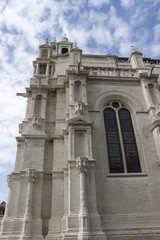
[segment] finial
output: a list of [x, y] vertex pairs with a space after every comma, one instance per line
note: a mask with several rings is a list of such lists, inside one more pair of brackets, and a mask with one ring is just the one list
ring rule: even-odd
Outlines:
[[49, 45], [48, 44], [48, 38], [46, 38], [46, 40], [45, 44]]
[[77, 48], [77, 43], [75, 42], [73, 46], [75, 48]]
[[132, 50], [132, 52], [135, 52], [135, 49], [133, 45], [130, 46]]
[[62, 39], [62, 41], [63, 41], [67, 42], [68, 40], [67, 36], [66, 38], [66, 33], [65, 33]]

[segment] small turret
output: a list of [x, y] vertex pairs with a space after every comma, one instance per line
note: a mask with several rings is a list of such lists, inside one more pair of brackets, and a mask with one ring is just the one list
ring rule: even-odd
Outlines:
[[141, 52], [137, 52], [134, 47], [135, 46], [131, 46], [132, 49], [129, 59], [133, 68], [144, 68], [144, 65], [142, 57], [142, 53]]

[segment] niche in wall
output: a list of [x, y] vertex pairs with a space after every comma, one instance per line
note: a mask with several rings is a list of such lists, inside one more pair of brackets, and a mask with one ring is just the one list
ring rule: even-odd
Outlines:
[[42, 95], [37, 95], [35, 101], [34, 111], [34, 115], [36, 115], [40, 116], [41, 115], [42, 101]]
[[80, 81], [76, 81], [74, 85], [74, 100], [75, 102], [80, 101], [81, 103], [82, 99], [82, 83]]

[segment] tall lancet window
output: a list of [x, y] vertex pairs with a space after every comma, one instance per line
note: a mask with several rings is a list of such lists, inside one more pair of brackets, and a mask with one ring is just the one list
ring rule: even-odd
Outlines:
[[104, 110], [104, 116], [106, 135], [109, 163], [110, 173], [127, 173], [141, 172], [141, 170], [138, 153], [136, 143], [133, 127], [130, 113], [126, 107], [122, 104], [118, 102], [111, 102]]

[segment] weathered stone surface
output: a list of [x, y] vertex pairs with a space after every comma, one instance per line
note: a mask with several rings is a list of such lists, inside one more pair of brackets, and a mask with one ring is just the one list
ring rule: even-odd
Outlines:
[[[1, 222], [1, 228], [0, 239], [29, 240], [45, 239], [50, 240], [56, 239], [75, 240], [139, 240], [158, 240], [160, 236], [160, 125], [160, 116], [159, 69], [160, 65], [154, 60], [147, 60], [142, 58], [142, 54], [133, 50], [128, 60], [114, 55], [83, 55], [81, 49], [71, 43], [65, 36], [61, 42], [41, 45], [39, 57], [33, 62], [34, 70], [30, 85], [25, 94], [18, 94], [28, 98], [25, 120], [18, 126], [20, 135], [17, 139], [17, 154], [14, 172], [8, 178], [9, 191], [5, 214]], [[105, 129], [103, 110], [114, 102], [119, 103], [121, 107], [127, 108], [131, 115], [141, 168], [141, 172], [127, 172], [126, 166], [123, 173], [110, 173], [109, 166], [109, 157]], [[122, 136], [120, 136], [121, 146], [123, 145]], [[155, 63], [154, 69], [151, 62]]]

